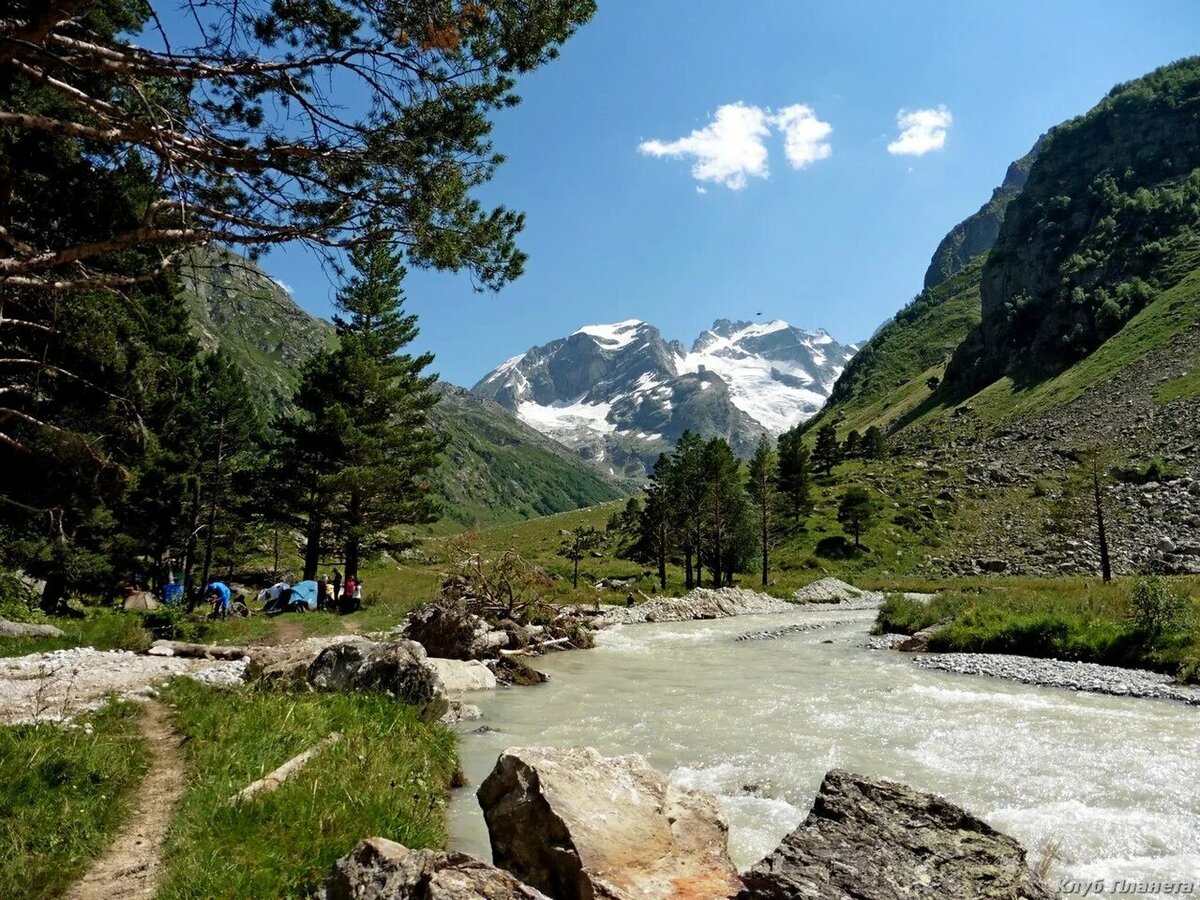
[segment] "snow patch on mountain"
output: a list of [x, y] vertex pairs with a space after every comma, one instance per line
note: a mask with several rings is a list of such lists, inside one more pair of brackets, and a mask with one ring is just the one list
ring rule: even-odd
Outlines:
[[845, 364], [858, 348], [840, 344], [824, 330], [806, 331], [779, 319], [765, 322], [717, 321], [688, 347], [679, 342], [664, 340], [657, 328], [639, 319], [586, 326], [569, 335], [508, 359], [480, 381], [473, 390], [513, 410], [524, 422], [561, 442], [604, 469], [627, 475], [643, 475], [656, 456], [688, 428], [706, 437], [723, 435], [739, 453], [749, 453], [761, 433], [779, 434], [818, 412]]

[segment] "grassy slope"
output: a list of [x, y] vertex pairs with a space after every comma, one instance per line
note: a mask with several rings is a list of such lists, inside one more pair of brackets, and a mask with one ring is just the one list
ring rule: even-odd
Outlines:
[[49, 898], [59, 896], [108, 845], [131, 807], [134, 791], [146, 769], [146, 753], [138, 731], [136, 704], [116, 703], [83, 718], [74, 729], [47, 723], [0, 728], [0, 898]]
[[615, 499], [626, 493], [620, 484], [610, 481], [571, 452], [525, 425], [497, 404], [448, 385], [438, 385], [443, 398], [434, 411], [435, 425], [449, 436], [449, 444], [436, 476], [447, 510], [437, 531], [509, 523]]
[[929, 396], [928, 379], [940, 376], [947, 360], [980, 318], [979, 279], [984, 260], [980, 257], [942, 285], [922, 293], [874, 336], [848, 366], [836, 386], [830, 402], [814, 423], [825, 421], [830, 415], [841, 421], [840, 430], [856, 429], [861, 432], [872, 425], [886, 426], [910, 412]]
[[[458, 766], [454, 738], [446, 729], [419, 721], [412, 710], [383, 695], [291, 694], [245, 688], [236, 692], [222, 691], [177, 678], [163, 696], [173, 706], [176, 726], [185, 734], [189, 785], [173, 822], [165, 853], [167, 873], [159, 898], [307, 897], [328, 872], [330, 864], [366, 836], [383, 835], [414, 848], [440, 846], [445, 839], [444, 800]], [[228, 800], [237, 791], [336, 730], [345, 736], [275, 791], [236, 806]]]

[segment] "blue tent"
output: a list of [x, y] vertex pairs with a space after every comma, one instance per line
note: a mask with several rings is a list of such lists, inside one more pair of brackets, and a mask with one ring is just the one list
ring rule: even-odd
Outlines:
[[291, 589], [292, 593], [290, 599], [291, 603], [302, 602], [311, 610], [316, 610], [318, 603], [318, 586], [316, 581], [310, 580], [306, 580], [293, 585]]

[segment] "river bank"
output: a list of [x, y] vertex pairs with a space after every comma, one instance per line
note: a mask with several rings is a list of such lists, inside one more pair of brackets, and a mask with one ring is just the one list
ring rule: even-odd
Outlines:
[[[1200, 740], [1200, 719], [1189, 706], [1043, 688], [1001, 679], [973, 679], [913, 665], [911, 656], [867, 652], [861, 645], [874, 611], [852, 613], [815, 605], [771, 615], [613, 627], [600, 633], [591, 652], [547, 655], [536, 662], [552, 679], [536, 689], [503, 690], [474, 699], [484, 713], [481, 722], [460, 726], [460, 756], [469, 781], [478, 785], [506, 747], [516, 745], [593, 746], [606, 756], [637, 752], [675, 783], [714, 792], [731, 824], [730, 852], [739, 869], [754, 864], [803, 818], [825, 772], [835, 767], [896, 780], [949, 798], [1022, 842], [1033, 854], [1052, 841], [1062, 846], [1056, 873], [1073, 877], [1200, 878], [1200, 811], [1178, 788], [1200, 780], [1194, 747]], [[450, 807], [451, 846], [488, 860], [491, 851], [472, 790], [456, 791]], [[791, 627], [814, 625], [768, 641], [736, 641], [739, 635]], [[1120, 733], [1121, 741], [1095, 738], [1097, 734]], [[854, 617], [850, 624], [817, 625]]]

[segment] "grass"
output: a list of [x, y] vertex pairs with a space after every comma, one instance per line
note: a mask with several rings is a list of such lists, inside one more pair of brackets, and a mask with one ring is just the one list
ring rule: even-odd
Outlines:
[[[942, 586], [950, 589], [927, 603], [890, 595], [881, 609], [876, 625], [877, 630], [909, 634], [938, 623], [948, 622], [948, 626], [930, 638], [931, 651], [1005, 653], [1154, 669], [1190, 681], [1200, 680], [1200, 606], [1195, 599], [1200, 592], [1200, 577], [1171, 579], [1171, 588], [1190, 597], [1191, 615], [1180, 626], [1153, 637], [1141, 633], [1133, 626], [1131, 597], [1138, 579], [1121, 578], [1108, 585], [1097, 579], [1066, 578], [1060, 579], [973, 579]], [[904, 590], [938, 589], [937, 583], [905, 584]]]
[[[365, 837], [381, 835], [415, 848], [438, 847], [445, 841], [444, 802], [458, 767], [454, 736], [443, 728], [419, 720], [415, 712], [383, 695], [343, 694], [292, 694], [243, 688], [230, 693], [176, 678], [162, 696], [172, 706], [175, 724], [185, 735], [188, 788], [175, 815], [165, 851], [167, 875], [158, 896], [163, 900], [190, 898], [307, 897], [323, 880], [331, 864]], [[232, 794], [336, 730], [345, 736], [275, 791], [238, 805], [228, 802]]]
[[0, 727], [0, 860], [0, 897], [47, 898], [59, 896], [108, 845], [131, 807], [134, 790], [146, 771], [146, 751], [138, 730], [138, 707], [128, 703], [110, 703], [99, 711], [76, 719], [76, 728], [44, 723]]

